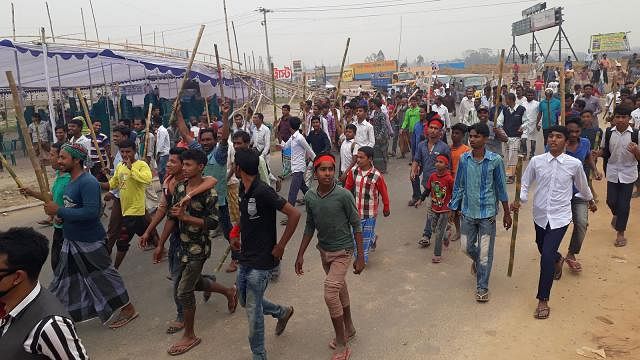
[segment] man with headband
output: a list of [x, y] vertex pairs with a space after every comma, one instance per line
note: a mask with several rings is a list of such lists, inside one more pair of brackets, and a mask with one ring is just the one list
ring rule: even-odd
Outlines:
[[355, 336], [356, 331], [351, 317], [349, 295], [346, 280], [346, 276], [353, 256], [354, 246], [357, 250], [357, 256], [353, 266], [355, 275], [361, 273], [365, 266], [361, 224], [353, 197], [348, 191], [341, 187], [336, 185], [335, 176], [335, 159], [330, 153], [317, 156], [314, 162], [315, 173], [318, 180], [318, 189], [310, 189], [305, 196], [305, 201], [307, 216], [306, 225], [295, 265], [295, 271], [299, 276], [303, 275], [304, 254], [316, 230], [318, 231], [318, 243], [317, 247], [320, 253], [321, 261], [326, 274], [324, 282], [324, 295], [336, 336], [328, 345], [335, 351], [332, 359], [349, 359], [351, 352], [347, 345], [347, 341]]
[[84, 163], [88, 155], [86, 148], [79, 144], [65, 144], [60, 152], [58, 161], [61, 171], [71, 173], [71, 182], [65, 187], [64, 200], [65, 207], [60, 207], [54, 202], [47, 202], [44, 206], [45, 212], [50, 215], [55, 215], [64, 221], [63, 234], [64, 238], [58, 266], [56, 270], [49, 290], [62, 302], [74, 321], [79, 322], [99, 317], [101, 322], [106, 323], [118, 309], [121, 309], [115, 320], [108, 325], [112, 329], [122, 327], [139, 315], [131, 303], [121, 276], [111, 265], [111, 261], [105, 245], [105, 231], [100, 221], [101, 214], [100, 185], [92, 175], [84, 171]]
[[[444, 124], [437, 113], [431, 111], [427, 116], [428, 121], [424, 127], [423, 133], [427, 138], [418, 144], [412, 165], [410, 177], [413, 183], [419, 178], [420, 170], [422, 173], [422, 186], [426, 188], [426, 183], [429, 178], [435, 171], [435, 160], [438, 155], [443, 154], [450, 158], [450, 147], [441, 140], [442, 130]], [[427, 248], [430, 244], [431, 232], [431, 225], [430, 218], [427, 218], [425, 226], [419, 245]], [[418, 195], [415, 194], [416, 191], [414, 183], [414, 197], [408, 205], [413, 206], [419, 199], [420, 193], [418, 184]]]

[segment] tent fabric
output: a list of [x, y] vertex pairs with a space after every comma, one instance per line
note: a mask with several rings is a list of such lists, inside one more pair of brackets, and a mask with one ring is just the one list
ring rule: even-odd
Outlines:
[[[47, 44], [48, 75], [52, 89], [56, 90], [60, 87], [65, 89], [97, 87], [119, 83], [142, 81], [151, 77], [183, 77], [188, 64], [188, 59], [182, 59], [148, 55], [116, 50], [53, 44]], [[16, 53], [20, 69], [20, 81], [24, 90], [46, 89], [46, 78], [44, 71], [42, 44], [20, 43], [3, 38], [0, 42], [0, 69], [12, 70], [17, 81]], [[208, 96], [218, 93], [218, 75], [215, 67], [201, 62], [194, 62], [188, 77], [199, 82], [202, 92]], [[225, 71], [222, 79], [226, 96], [232, 95], [232, 87], [236, 86], [236, 96], [242, 97], [240, 82], [232, 79], [230, 74]], [[6, 77], [0, 75], [0, 89], [7, 90], [8, 84]], [[56, 58], [58, 63], [56, 68]]]

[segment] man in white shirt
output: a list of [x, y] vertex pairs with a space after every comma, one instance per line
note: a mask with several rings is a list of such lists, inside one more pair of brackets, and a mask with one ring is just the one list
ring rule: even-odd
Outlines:
[[631, 116], [630, 125], [632, 125], [634, 129], [640, 129], [640, 98], [637, 98], [635, 104], [636, 108], [631, 112]]
[[[79, 116], [70, 120], [67, 125], [69, 136], [70, 134], [69, 143], [72, 144], [80, 144], [86, 149], [88, 154], [90, 154], [91, 148], [91, 140], [82, 134], [82, 130], [84, 125], [84, 117]], [[84, 165], [86, 169], [90, 169], [93, 164], [89, 157]]]
[[475, 109], [474, 93], [472, 88], [467, 88], [465, 93], [465, 97], [463, 97], [460, 103], [459, 110], [459, 122], [460, 122], [470, 127], [473, 123]]
[[525, 109], [525, 114], [522, 127], [523, 131], [521, 139], [521, 153], [527, 155], [527, 140], [528, 138], [530, 143], [529, 160], [535, 155], [538, 132], [536, 124], [539, 110], [539, 103], [535, 98], [535, 91], [529, 88], [526, 92], [526, 100], [521, 104]]
[[431, 110], [438, 113], [443, 120], [445, 124], [443, 131], [447, 132], [450, 130], [451, 126], [451, 122], [450, 115], [448, 109], [443, 103], [443, 97], [441, 96], [436, 96], [434, 103], [435, 104], [432, 104]]
[[162, 122], [153, 124], [157, 127], [155, 141], [156, 139], [155, 153], [155, 157], [157, 165], [158, 178], [161, 184], [163, 183], [166, 172], [166, 167], [168, 160], [169, 156], [170, 144], [170, 140], [168, 130], [163, 126]]
[[603, 157], [607, 182], [607, 204], [611, 211], [613, 216], [611, 223], [617, 233], [615, 244], [616, 247], [626, 246], [625, 232], [630, 210], [630, 201], [632, 196], [634, 183], [638, 180], [638, 162], [640, 158], [640, 147], [638, 147], [638, 132], [629, 125], [631, 109], [625, 106], [619, 106], [615, 108], [613, 122], [615, 126], [607, 129], [601, 141], [601, 149], [595, 155]]
[[357, 127], [353, 124], [348, 124], [345, 128], [344, 134], [344, 139], [341, 145], [340, 150], [340, 174], [339, 174], [341, 182], [344, 182], [346, 179], [346, 175], [353, 167], [356, 163], [356, 159], [359, 146], [355, 140], [355, 135], [357, 132]]
[[279, 148], [287, 147], [291, 147], [291, 182], [288, 197], [288, 202], [293, 206], [295, 206], [298, 193], [302, 189], [303, 194], [307, 192], [308, 188], [304, 180], [304, 175], [307, 165], [307, 159], [313, 159], [316, 155], [299, 130], [301, 125], [301, 120], [297, 117], [291, 117], [289, 120], [294, 133], [291, 136], [286, 143], [280, 144]]
[[270, 162], [269, 160], [271, 132], [269, 128], [263, 123], [264, 117], [262, 113], [257, 112], [252, 115], [252, 121], [255, 127], [252, 134], [252, 147], [258, 151], [259, 155], [263, 158], [267, 167], [269, 174], [270, 182], [278, 180], [273, 174], [270, 169]]
[[361, 146], [366, 146], [375, 147], [375, 142], [374, 129], [372, 124], [370, 124], [367, 120], [368, 111], [366, 106], [359, 103], [356, 107], [356, 120], [351, 123], [356, 126], [357, 130], [355, 136], [355, 141]]
[[539, 302], [534, 314], [535, 319], [547, 319], [551, 313], [548, 303], [553, 280], [560, 280], [564, 260], [558, 249], [572, 219], [571, 201], [575, 187], [582, 198], [588, 201], [588, 206], [592, 212], [597, 210], [581, 161], [565, 153], [565, 148], [568, 137], [568, 131], [566, 127], [557, 125], [550, 128], [547, 143], [549, 152], [533, 157], [529, 163], [522, 177], [520, 199], [515, 201], [511, 207], [515, 213], [519, 210], [520, 204], [528, 201], [530, 189], [533, 183], [537, 182], [537, 190], [534, 196], [533, 207], [533, 213], [537, 247], [541, 255], [539, 280], [537, 298]]

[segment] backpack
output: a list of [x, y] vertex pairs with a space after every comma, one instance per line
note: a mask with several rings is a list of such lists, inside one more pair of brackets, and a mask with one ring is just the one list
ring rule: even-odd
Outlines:
[[[611, 155], [609, 146], [611, 135], [614, 127], [610, 127], [605, 130], [604, 146], [602, 155], [603, 159], [603, 168], [606, 176], [607, 163]], [[631, 136], [631, 141], [636, 144], [639, 144], [639, 129], [633, 129]]]

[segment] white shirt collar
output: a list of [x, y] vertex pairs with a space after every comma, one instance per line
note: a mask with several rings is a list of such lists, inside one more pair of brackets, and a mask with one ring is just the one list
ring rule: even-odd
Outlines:
[[629, 125], [625, 130], [621, 132], [619, 131], [618, 131], [617, 127], [614, 126], [613, 129], [613, 131], [615, 131], [621, 134], [625, 132], [633, 132], [633, 129], [631, 125]]
[[550, 162], [555, 159], [560, 163], [564, 163], [565, 157], [567, 156], [564, 152], [559, 155], [556, 157], [553, 156], [550, 152], [546, 152], [545, 155], [545, 160], [548, 162]]
[[37, 281], [36, 285], [32, 291], [15, 307], [10, 311], [8, 315], [12, 318], [14, 318], [20, 314], [36, 297], [39, 293], [41, 289], [40, 283], [38, 282]]

